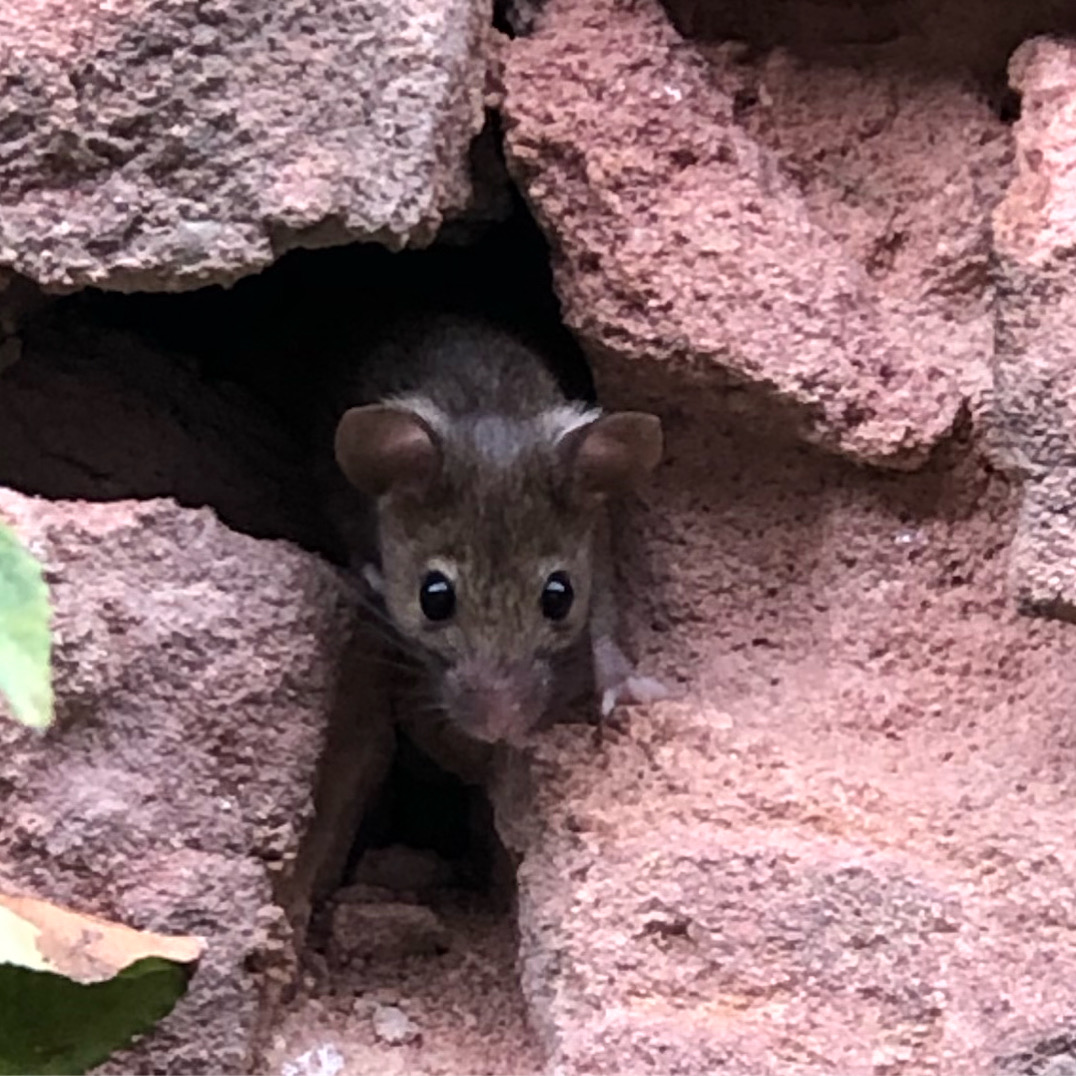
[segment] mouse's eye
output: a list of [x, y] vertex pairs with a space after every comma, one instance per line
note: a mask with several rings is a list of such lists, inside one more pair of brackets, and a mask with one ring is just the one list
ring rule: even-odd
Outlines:
[[562, 621], [570, 611], [574, 598], [574, 594], [570, 579], [567, 573], [563, 571], [556, 571], [549, 576], [544, 585], [541, 597], [541, 608], [544, 616], [548, 619], [554, 621]]
[[441, 571], [429, 571], [424, 578], [420, 590], [420, 603], [423, 614], [429, 621], [443, 621], [451, 618], [455, 610], [456, 597], [452, 582]]

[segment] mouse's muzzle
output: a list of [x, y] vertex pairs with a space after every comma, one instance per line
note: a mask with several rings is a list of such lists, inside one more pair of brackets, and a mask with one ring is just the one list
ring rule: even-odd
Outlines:
[[475, 739], [490, 743], [504, 742], [519, 747], [544, 716], [549, 699], [550, 670], [540, 661], [504, 664], [472, 659], [461, 662], [446, 672], [443, 683], [445, 710], [452, 721], [464, 732]]

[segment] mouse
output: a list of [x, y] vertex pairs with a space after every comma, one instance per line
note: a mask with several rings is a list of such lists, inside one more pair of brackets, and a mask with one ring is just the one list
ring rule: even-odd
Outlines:
[[335, 517], [352, 569], [360, 576], [403, 651], [417, 662], [429, 684], [434, 710], [468, 737], [485, 743], [521, 746], [547, 721], [562, 670], [581, 655], [589, 662], [599, 727], [620, 704], [650, 702], [666, 694], [658, 680], [638, 675], [620, 645], [609, 532], [611, 504], [644, 484], [662, 459], [663, 433], [660, 418], [647, 412], [602, 410], [595, 402], [568, 394], [547, 355], [509, 329], [472, 315], [439, 314], [402, 321], [384, 332], [348, 370], [336, 406], [331, 448], [336, 467]]

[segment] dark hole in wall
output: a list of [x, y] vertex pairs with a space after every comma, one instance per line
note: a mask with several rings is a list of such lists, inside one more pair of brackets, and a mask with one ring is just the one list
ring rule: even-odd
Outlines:
[[559, 362], [561, 378], [571, 393], [592, 398], [593, 386], [579, 347], [562, 324], [550, 277], [548, 248], [520, 199], [505, 223], [487, 228], [471, 242], [396, 253], [372, 244], [289, 253], [271, 268], [228, 289], [212, 287], [188, 293], [123, 295], [88, 291], [49, 304], [23, 327], [23, 358], [3, 374], [5, 392], [0, 398], [0, 484], [50, 497], [98, 500], [170, 496], [186, 507], [211, 505], [229, 526], [257, 537], [284, 537], [326, 554], [337, 553], [321, 515], [310, 479], [308, 422], [321, 368], [334, 357], [361, 350], [363, 334], [396, 313], [434, 306], [483, 316], [507, 324], [542, 347]]
[[467, 245], [436, 245], [428, 249], [391, 252], [378, 245], [356, 245], [313, 251], [292, 251], [263, 273], [243, 279], [230, 289], [212, 287], [185, 295], [145, 294], [130, 296], [89, 292], [79, 298], [88, 317], [136, 331], [153, 344], [197, 355], [203, 374], [211, 380], [235, 382], [252, 391], [286, 419], [293, 419], [307, 401], [320, 355], [355, 345], [355, 329], [410, 310], [434, 306], [503, 322], [563, 360], [559, 371], [575, 394], [594, 395], [585, 360], [570, 333], [563, 327], [550, 275], [548, 246], [518, 196], [511, 217]]
[[1022, 104], [1022, 97], [1018, 92], [1007, 86], [999, 86], [990, 96], [989, 100], [995, 113], [1002, 122], [1012, 124], [1020, 119]]
[[496, 29], [512, 38], [524, 36], [532, 32], [540, 19], [545, 0], [495, 0], [493, 16], [493, 24]]
[[905, 42], [899, 53], [914, 63], [941, 68], [965, 67], [983, 73], [999, 71], [1021, 40], [1040, 34], [1068, 34], [1076, 30], [1076, 11], [1068, 0], [1029, 0], [1017, 4], [1004, 0], [750, 0], [662, 0], [671, 20], [683, 36], [706, 40], [741, 40], [761, 48], [786, 47], [802, 52], [824, 52], [833, 47], [859, 46], [876, 47]]
[[[511, 218], [468, 244], [394, 253], [372, 246], [291, 252], [270, 269], [227, 290], [216, 287], [178, 295], [83, 293], [52, 302], [24, 326], [24, 357], [4, 373], [0, 400], [0, 483], [56, 498], [112, 499], [172, 496], [185, 506], [212, 506], [227, 525], [259, 537], [288, 537], [321, 554], [333, 548], [305, 491], [311, 489], [304, 427], [316, 370], [326, 355], [355, 344], [356, 330], [385, 316], [432, 305], [480, 315], [510, 325], [562, 360], [561, 376], [574, 394], [593, 397], [592, 380], [580, 350], [562, 324], [550, 277], [548, 248], [521, 202]], [[483, 791], [444, 772], [401, 734], [388, 779], [361, 823], [340, 883], [346, 885], [367, 870], [371, 853], [410, 848], [447, 865], [448, 890], [483, 902], [493, 915], [507, 915], [514, 900], [512, 867], [494, 832], [491, 809]], [[27, 429], [6, 428], [14, 452], [4, 453], [4, 407], [27, 417], [27, 400], [36, 408]], [[250, 495], [245, 480], [267, 483], [262, 495]], [[329, 904], [320, 917], [324, 936]]]
[[392, 765], [383, 787], [362, 821], [348, 859], [342, 882], [354, 877], [368, 851], [402, 847], [432, 854], [450, 867], [453, 886], [485, 895], [498, 910], [507, 911], [514, 897], [508, 856], [494, 828], [492, 809], [485, 791], [444, 770], [399, 730]]
[[977, 81], [1000, 118], [1010, 123], [1019, 117], [1019, 97], [1008, 90], [1007, 63], [1018, 44], [1031, 37], [1046, 34], [1069, 35], [1076, 33], [1076, 6], [1068, 0], [1028, 0], [1019, 4], [1006, 0], [723, 0], [662, 0], [671, 20], [684, 37], [702, 41], [739, 41], [762, 53], [780, 47], [807, 59], [835, 63], [886, 63], [922, 72], [929, 77], [953, 77], [964, 71]]

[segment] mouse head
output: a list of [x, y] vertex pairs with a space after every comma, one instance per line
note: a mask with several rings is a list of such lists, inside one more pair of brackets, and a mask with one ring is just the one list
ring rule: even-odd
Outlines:
[[336, 457], [345, 476], [360, 492], [377, 499], [385, 603], [395, 625], [439, 673], [440, 705], [459, 727], [480, 740], [518, 742], [541, 720], [550, 699], [555, 664], [586, 632], [591, 602], [595, 530], [604, 501], [633, 488], [656, 466], [662, 451], [661, 426], [656, 416], [630, 412], [602, 414], [567, 406], [533, 419], [481, 416], [450, 421], [432, 409], [393, 402], [351, 409], [341, 418], [336, 435]]

